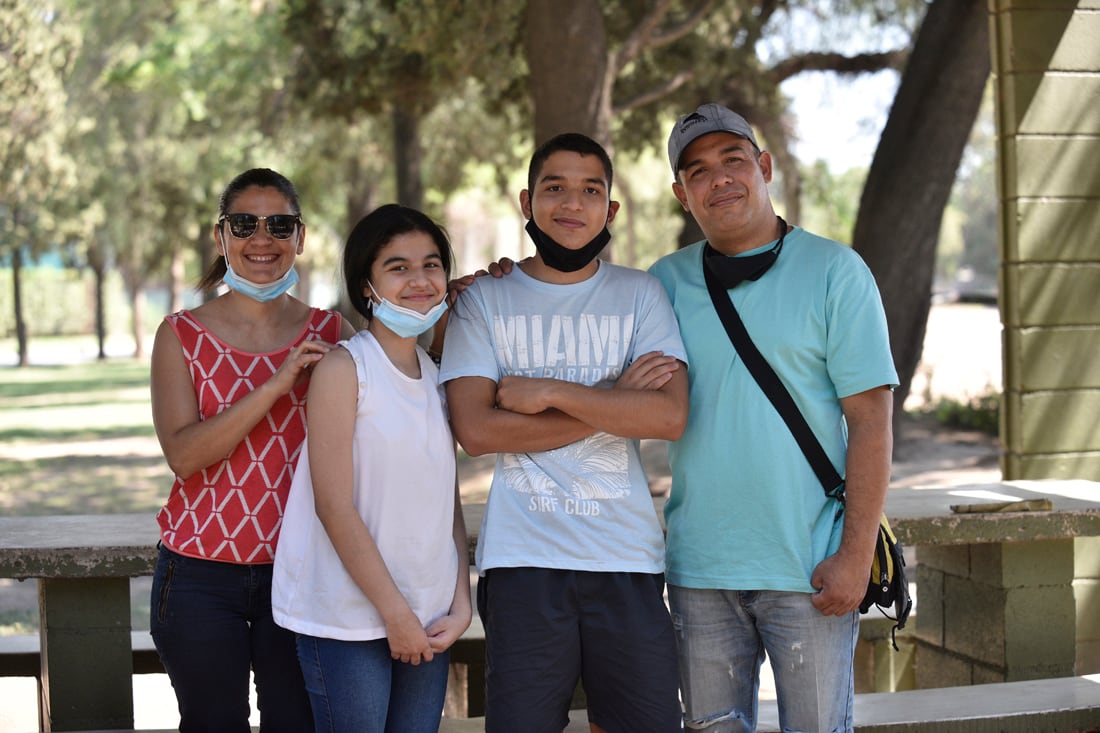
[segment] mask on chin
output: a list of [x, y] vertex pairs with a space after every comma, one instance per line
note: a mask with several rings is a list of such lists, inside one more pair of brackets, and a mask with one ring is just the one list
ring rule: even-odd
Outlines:
[[583, 268], [591, 262], [604, 248], [610, 240], [611, 235], [606, 225], [599, 234], [588, 243], [579, 249], [570, 249], [556, 242], [536, 225], [533, 219], [529, 219], [526, 227], [526, 231], [532, 240], [540, 256], [545, 264], [555, 270], [563, 272], [574, 272]]
[[399, 306], [378, 295], [373, 286], [367, 283], [380, 302], [372, 304], [371, 310], [372, 318], [378, 319], [380, 323], [402, 338], [416, 337], [433, 327], [447, 309], [446, 296], [442, 301], [427, 312], [423, 314], [415, 310]]
[[227, 287], [258, 302], [265, 303], [285, 293], [299, 281], [299, 277], [293, 266], [280, 278], [270, 283], [258, 284], [240, 277], [233, 269], [226, 258], [226, 272], [223, 277], [223, 281]]

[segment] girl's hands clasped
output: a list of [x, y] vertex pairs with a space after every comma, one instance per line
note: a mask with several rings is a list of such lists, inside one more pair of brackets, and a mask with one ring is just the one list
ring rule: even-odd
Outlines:
[[414, 665], [432, 661], [435, 652], [427, 634], [421, 625], [419, 620], [409, 608], [398, 617], [386, 623], [386, 636], [391, 653], [391, 657], [395, 660]]
[[471, 618], [470, 613], [459, 614], [453, 611], [433, 622], [427, 629], [427, 634], [432, 650], [437, 653], [442, 653], [451, 647], [461, 636], [470, 625]]

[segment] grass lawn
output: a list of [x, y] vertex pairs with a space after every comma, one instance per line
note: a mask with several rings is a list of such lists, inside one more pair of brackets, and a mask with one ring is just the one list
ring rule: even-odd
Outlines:
[[132, 360], [110, 360], [61, 366], [6, 367], [0, 370], [0, 512], [12, 517], [22, 515], [155, 512], [167, 494], [173, 478], [159, 450], [151, 420], [147, 362]]

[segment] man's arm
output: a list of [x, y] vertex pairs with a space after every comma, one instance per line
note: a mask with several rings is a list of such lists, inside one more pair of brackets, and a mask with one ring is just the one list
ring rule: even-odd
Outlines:
[[496, 452], [533, 452], [554, 449], [579, 440], [595, 432], [593, 428], [580, 421], [561, 412], [551, 410], [534, 414], [523, 414], [505, 409], [497, 409], [497, 384], [492, 379], [471, 376], [452, 379], [445, 384], [453, 433], [465, 451], [472, 456]]
[[599, 431], [629, 438], [655, 438], [669, 440], [678, 440], [686, 424], [688, 412], [688, 383], [686, 369], [682, 363], [668, 375], [667, 383], [656, 389], [610, 389], [551, 379], [507, 376], [502, 379], [496, 394], [498, 404], [504, 409], [518, 413], [538, 414], [548, 410], [558, 410]]
[[823, 560], [814, 570], [810, 583], [819, 591], [813, 598], [814, 606], [825, 615], [842, 615], [856, 609], [865, 595], [879, 526], [889, 482], [893, 439], [892, 434], [893, 392], [885, 387], [879, 387], [841, 399], [841, 405], [848, 427], [848, 444], [846, 466], [846, 501], [844, 526], [841, 543], [837, 553]]

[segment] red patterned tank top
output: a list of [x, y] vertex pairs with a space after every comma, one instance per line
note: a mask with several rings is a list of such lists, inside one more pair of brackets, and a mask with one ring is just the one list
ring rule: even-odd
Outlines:
[[[163, 544], [179, 554], [205, 559], [248, 564], [272, 563], [292, 475], [305, 437], [305, 399], [309, 380], [304, 380], [276, 401], [264, 419], [260, 421], [229, 456], [188, 477], [176, 477], [166, 504], [157, 515]], [[221, 341], [185, 310], [166, 317], [181, 344], [198, 400], [201, 420], [222, 412], [271, 377], [285, 360], [291, 348], [304, 341], [320, 339], [334, 344], [340, 339], [342, 319], [339, 313], [313, 308], [307, 324], [291, 345], [270, 353], [245, 353]]]

